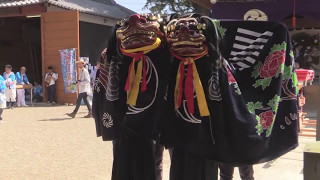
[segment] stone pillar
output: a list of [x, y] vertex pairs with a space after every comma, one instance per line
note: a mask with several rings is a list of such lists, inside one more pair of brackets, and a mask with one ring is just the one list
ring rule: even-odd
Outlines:
[[320, 120], [318, 117], [317, 119], [316, 132], [316, 141], [320, 141]]
[[320, 142], [318, 141], [306, 145], [304, 151], [304, 170], [303, 168], [304, 174], [304, 180], [315, 180], [320, 179]]

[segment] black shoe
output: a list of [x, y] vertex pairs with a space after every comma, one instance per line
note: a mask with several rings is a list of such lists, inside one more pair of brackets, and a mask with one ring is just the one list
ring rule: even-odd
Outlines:
[[84, 118], [92, 118], [92, 113], [90, 112], [89, 111], [88, 115], [84, 116]]
[[9, 104], [8, 109], [13, 109], [15, 107], [11, 104]]
[[77, 113], [67, 113], [68, 116], [72, 118], [75, 118], [76, 114]]

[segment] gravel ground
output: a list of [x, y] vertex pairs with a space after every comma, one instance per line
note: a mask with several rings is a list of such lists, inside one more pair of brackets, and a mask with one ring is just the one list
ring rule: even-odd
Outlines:
[[56, 180], [63, 179], [111, 179], [112, 161], [112, 144], [109, 142], [104, 142], [96, 136], [94, 120], [82, 118], [87, 113], [85, 106], [81, 107], [76, 119], [69, 119], [65, 114], [72, 111], [74, 107], [62, 106], [34, 107], [9, 109], [4, 111], [4, 122], [0, 124], [0, 180], [33, 179], [52, 179]]
[[[4, 111], [4, 122], [0, 124], [0, 180], [38, 180], [47, 179], [51, 180], [74, 179], [79, 180], [98, 179], [110, 179], [112, 167], [112, 146], [111, 142], [104, 142], [99, 138], [96, 137], [94, 120], [82, 118], [86, 113], [86, 108], [82, 106], [76, 118], [72, 119], [68, 118], [65, 114], [72, 111], [74, 107], [66, 106], [48, 106], [42, 105], [42, 107], [34, 107], [10, 109]], [[257, 180], [281, 180], [285, 179], [296, 180], [303, 180], [302, 170], [303, 160], [302, 161], [304, 144], [315, 140], [308, 138], [302, 138], [300, 146], [295, 150], [280, 158], [276, 161], [271, 163], [266, 163], [254, 166], [255, 172], [255, 176]], [[168, 174], [170, 162], [167, 150], [164, 159], [164, 180], [168, 180]], [[237, 170], [235, 172], [235, 180], [240, 179]]]

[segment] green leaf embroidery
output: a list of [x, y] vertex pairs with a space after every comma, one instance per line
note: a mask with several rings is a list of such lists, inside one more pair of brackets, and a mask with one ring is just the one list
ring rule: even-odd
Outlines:
[[270, 85], [272, 78], [264, 78], [266, 79], [261, 79], [257, 80], [253, 86], [256, 88], [260, 86], [262, 86], [262, 89], [265, 90], [267, 86], [268, 87]]
[[278, 77], [280, 73], [283, 73], [284, 72], [284, 68], [285, 66], [283, 62], [279, 67], [277, 74], [276, 73], [275, 77]]
[[256, 115], [256, 119], [260, 124], [260, 116]]
[[224, 37], [226, 30], [226, 29], [221, 27], [219, 28], [218, 29], [220, 34], [222, 38]]
[[296, 72], [292, 73], [292, 82], [293, 80], [292, 86], [296, 88], [296, 94], [300, 93], [299, 92], [298, 85], [298, 81]]
[[[255, 114], [255, 110], [257, 109], [261, 109], [263, 106], [262, 107], [262, 102], [259, 102], [259, 101], [255, 103], [253, 102], [248, 102], [247, 105], [248, 109], [250, 113]], [[259, 119], [260, 121], [260, 118]]]
[[271, 126], [270, 126], [266, 133], [266, 137], [269, 137], [271, 134], [272, 130]]
[[260, 137], [260, 135], [263, 131], [263, 130], [260, 123], [260, 118], [259, 116], [255, 116], [258, 117], [259, 117], [259, 119], [257, 118], [258, 124], [256, 125], [257, 133], [259, 135]]
[[219, 26], [220, 28], [220, 21], [216, 19], [212, 19], [212, 20], [218, 28]]
[[254, 106], [256, 108], [254, 109], [259, 109], [263, 107], [262, 104], [262, 102], [258, 102], [260, 101], [256, 102]]
[[276, 95], [275, 94], [274, 98], [269, 101], [268, 106], [270, 106], [271, 107], [273, 112], [276, 114], [278, 107], [278, 105], [280, 101], [280, 96]]
[[256, 66], [254, 66], [254, 71], [252, 72], [252, 76], [250, 76], [256, 78], [260, 75], [259, 71], [259, 69], [262, 65], [262, 62], [261, 64], [260, 60]]
[[271, 49], [270, 54], [271, 54], [276, 51], [286, 50], [287, 45], [285, 41], [284, 41], [280, 44], [275, 44]]
[[241, 92], [239, 87], [237, 83], [234, 83], [235, 92], [240, 95], [241, 95]]
[[293, 51], [290, 51], [289, 55], [293, 58], [294, 58], [294, 54]]
[[221, 28], [220, 21], [219, 20], [213, 19], [212, 21], [214, 22], [219, 32], [221, 37], [223, 38], [225, 34], [225, 32], [228, 30], [226, 29], [222, 27]]
[[295, 71], [292, 75], [293, 85], [293, 87], [297, 87], [298, 85], [298, 81], [296, 72]]
[[251, 114], [255, 114], [255, 104], [252, 102], [248, 102], [247, 105], [248, 109]]
[[285, 80], [289, 78], [291, 78], [292, 74], [292, 66], [284, 66], [284, 75], [283, 79]]

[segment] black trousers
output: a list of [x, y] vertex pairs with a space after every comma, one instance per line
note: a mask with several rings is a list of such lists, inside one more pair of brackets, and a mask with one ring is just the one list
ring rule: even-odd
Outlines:
[[3, 110], [4, 109], [0, 108], [0, 120], [2, 120], [2, 116], [1, 118], [3, 111]]
[[39, 95], [39, 94], [35, 94], [37, 95], [34, 95], [34, 100], [35, 98], [36, 102], [42, 102], [43, 100], [42, 96]]
[[216, 180], [218, 179], [218, 175], [217, 171], [218, 171], [217, 163], [214, 161], [205, 158], [200, 156], [200, 155], [189, 153], [182, 147], [174, 146], [171, 160], [170, 175], [170, 180]]
[[[154, 157], [155, 167], [155, 176], [156, 180], [163, 180], [163, 158], [164, 146], [163, 146], [158, 142], [156, 142], [153, 146]], [[113, 140], [113, 157], [115, 157], [115, 153], [117, 150], [116, 148], [118, 145], [119, 140]], [[170, 157], [172, 153], [172, 149], [169, 149]]]
[[[232, 180], [233, 178], [234, 168], [235, 167], [229, 164], [223, 163], [219, 163], [220, 175], [220, 180]], [[254, 174], [253, 166], [252, 165], [249, 165], [245, 166], [240, 166], [239, 169], [240, 176], [242, 180], [254, 180], [253, 174]]]
[[51, 85], [47, 87], [47, 101], [51, 102], [51, 103], [56, 101], [55, 98], [55, 85]]
[[78, 98], [76, 104], [76, 106], [73, 112], [73, 113], [77, 113], [81, 104], [82, 98], [85, 104], [86, 104], [88, 109], [90, 113], [92, 112], [92, 108], [87, 98], [87, 96], [88, 96], [86, 92], [82, 93], [79, 93]]
[[112, 180], [156, 180], [155, 164], [154, 155], [154, 145], [153, 140], [150, 139], [131, 132], [124, 132], [118, 140], [114, 141], [114, 157], [112, 173]]

